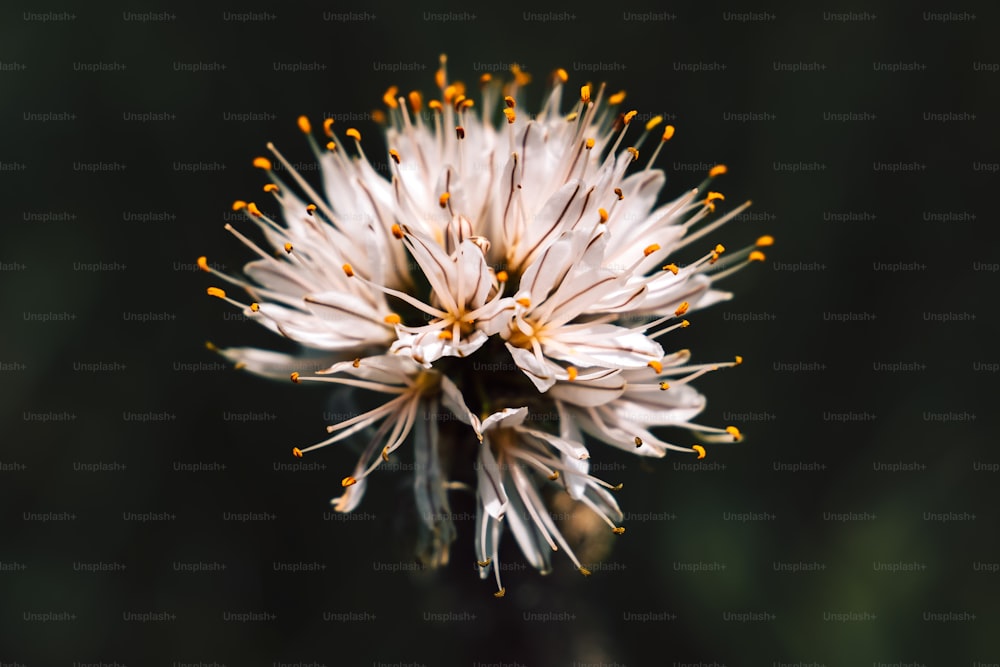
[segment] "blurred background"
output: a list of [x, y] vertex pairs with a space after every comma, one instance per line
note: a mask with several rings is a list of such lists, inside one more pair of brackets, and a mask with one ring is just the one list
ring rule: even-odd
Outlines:
[[[791, 3], [634, 5], [629, 3], [401, 7], [384, 3], [161, 7], [5, 6], [0, 12], [0, 235], [0, 392], [0, 665], [492, 665], [513, 666], [760, 665], [982, 665], [999, 663], [998, 457], [991, 420], [998, 396], [996, 219], [1000, 58], [996, 7], [863, 4], [805, 7]], [[754, 207], [710, 238], [735, 249], [767, 233], [777, 238], [767, 260], [726, 281], [736, 298], [690, 317], [694, 325], [665, 339], [665, 348], [692, 348], [695, 362], [745, 357], [744, 365], [697, 381], [710, 402], [701, 423], [740, 426], [745, 442], [712, 448], [703, 466], [684, 456], [645, 462], [608, 447], [592, 447], [594, 472], [619, 483], [627, 533], [610, 544], [590, 540], [578, 546], [594, 575], [585, 579], [560, 555], [546, 578], [527, 567], [509, 536], [501, 553], [508, 595], [499, 601], [474, 572], [472, 499], [454, 496], [459, 537], [447, 569], [426, 572], [413, 561], [413, 498], [405, 470], [378, 472], [355, 515], [334, 515], [328, 505], [357, 454], [350, 446], [325, 450], [301, 470], [288, 469], [290, 447], [318, 442], [338, 405], [324, 390], [265, 381], [230, 369], [204, 343], [291, 348], [204, 293], [211, 280], [194, 267], [199, 254], [234, 273], [252, 256], [223, 230], [233, 199], [254, 197], [265, 180], [250, 164], [273, 139], [293, 162], [312, 161], [294, 121], [302, 113], [359, 128], [372, 161], [385, 162], [385, 148], [371, 114], [390, 84], [431, 94], [438, 55], [447, 52], [451, 77], [472, 83], [485, 72], [504, 77], [514, 62], [534, 76], [527, 107], [540, 103], [551, 70], [566, 68], [571, 90], [590, 80], [628, 91], [625, 105], [678, 127], [656, 165], [667, 172], [664, 200], [698, 184], [712, 163], [730, 167], [718, 184], [731, 204], [752, 198]]]

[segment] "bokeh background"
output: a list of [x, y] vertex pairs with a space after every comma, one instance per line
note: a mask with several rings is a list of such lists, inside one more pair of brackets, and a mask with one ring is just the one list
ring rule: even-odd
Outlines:
[[[388, 665], [555, 666], [724, 665], [983, 665], [1000, 663], [996, 429], [999, 260], [995, 248], [1000, 60], [996, 6], [970, 2], [947, 10], [934, 3], [666, 3], [493, 3], [482, 6], [268, 3], [160, 7], [6, 4], [0, 11], [0, 317], [0, 664], [169, 666]], [[284, 470], [290, 447], [316, 442], [337, 406], [323, 390], [270, 382], [233, 371], [204, 344], [281, 346], [282, 342], [204, 295], [210, 280], [193, 266], [200, 254], [234, 272], [251, 256], [223, 230], [232, 200], [254, 196], [264, 181], [249, 163], [273, 139], [294, 162], [311, 160], [294, 122], [301, 113], [359, 128], [372, 160], [385, 162], [385, 148], [369, 115], [390, 85], [431, 92], [438, 55], [446, 51], [452, 77], [472, 82], [486, 71], [502, 77], [513, 62], [535, 77], [527, 99], [539, 102], [552, 69], [565, 67], [572, 87], [591, 80], [628, 91], [626, 107], [664, 116], [679, 129], [657, 164], [668, 172], [665, 198], [699, 183], [706, 164], [726, 163], [731, 171], [718, 183], [731, 203], [753, 198], [753, 209], [714, 236], [734, 249], [768, 232], [778, 239], [767, 260], [726, 282], [737, 299], [700, 313], [666, 345], [691, 348], [699, 361], [745, 357], [743, 366], [698, 381], [710, 402], [701, 422], [740, 425], [746, 442], [713, 448], [703, 467], [682, 456], [645, 462], [598, 446], [591, 462], [604, 477], [620, 482], [628, 532], [610, 544], [583, 543], [583, 553], [605, 556], [586, 580], [563, 558], [548, 578], [526, 568], [508, 538], [503, 601], [473, 571], [471, 501], [455, 496], [459, 535], [449, 568], [431, 573], [413, 564], [413, 507], [405, 471], [378, 473], [356, 515], [341, 518], [327, 509], [355, 455], [349, 446], [313, 457], [313, 469]]]

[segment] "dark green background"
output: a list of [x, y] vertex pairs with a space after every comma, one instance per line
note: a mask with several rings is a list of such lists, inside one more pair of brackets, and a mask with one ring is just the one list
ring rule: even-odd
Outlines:
[[[172, 20], [143, 23], [122, 20], [134, 7], [5, 7], [0, 13], [0, 63], [26, 66], [0, 71], [0, 163], [26, 165], [0, 171], [3, 200], [0, 287], [3, 412], [0, 433], [0, 664], [49, 665], [297, 664], [545, 665], [960, 665], [1000, 663], [1000, 576], [975, 564], [998, 564], [997, 489], [995, 438], [996, 373], [975, 370], [997, 362], [996, 272], [974, 268], [994, 263], [996, 173], [974, 167], [997, 162], [1000, 75], [973, 65], [999, 62], [996, 8], [959, 7], [976, 18], [952, 23], [925, 19], [934, 6], [669, 5], [666, 21], [623, 22], [623, 12], [652, 9], [617, 3], [539, 6], [497, 3], [482, 7], [284, 4], [171, 8]], [[752, 413], [745, 443], [711, 449], [712, 472], [677, 469], [687, 458], [641, 461], [606, 447], [591, 448], [604, 477], [624, 483], [622, 510], [656, 518], [632, 520], [595, 576], [583, 580], [563, 557], [547, 579], [522, 568], [504, 573], [509, 595], [500, 602], [474, 572], [470, 521], [461, 521], [452, 566], [440, 572], [388, 573], [382, 564], [410, 564], [411, 499], [404, 473], [382, 473], [372, 480], [357, 521], [325, 521], [323, 512], [355, 458], [349, 446], [317, 455], [323, 472], [274, 472], [291, 447], [320, 440], [331, 406], [323, 391], [260, 380], [231, 370], [182, 373], [174, 364], [218, 361], [203, 344], [280, 346], [282, 342], [203, 295], [210, 278], [187, 267], [202, 253], [234, 272], [251, 256], [222, 229], [232, 199], [254, 197], [264, 179], [249, 163], [272, 139], [294, 160], [310, 159], [294, 123], [297, 115], [362, 114], [376, 107], [389, 84], [431, 92], [437, 55], [448, 52], [451, 76], [473, 82], [482, 63], [519, 63], [536, 77], [528, 99], [538, 103], [549, 71], [564, 66], [574, 86], [593, 79], [628, 91], [628, 107], [668, 115], [679, 130], [657, 164], [668, 172], [667, 195], [675, 196], [702, 179], [683, 164], [725, 161], [731, 171], [720, 184], [732, 203], [751, 197], [760, 219], [735, 221], [714, 236], [734, 249], [768, 232], [779, 239], [768, 260], [725, 283], [738, 298], [691, 317], [694, 326], [665, 340], [666, 347], [691, 347], [698, 362], [745, 356], [745, 365], [698, 381], [710, 400], [703, 423], [729, 424], [731, 413]], [[357, 122], [370, 158], [385, 160], [375, 123]], [[200, 574], [176, 573], [175, 562], [223, 563], [226, 570]], [[119, 162], [123, 172], [90, 174], [73, 169], [76, 162]], [[325, 565], [320, 572], [275, 573], [273, 563], [298, 561]], [[25, 12], [65, 10], [76, 18], [45, 23], [25, 20]], [[313, 72], [276, 72], [273, 62], [318, 62], [327, 68]], [[225, 63], [223, 72], [176, 72], [175, 62]], [[828, 11], [868, 12], [875, 19], [845, 23], [824, 21]], [[275, 415], [265, 423], [237, 424], [221, 415], [249, 411]], [[122, 62], [122, 72], [75, 72], [73, 63]], [[124, 421], [124, 411], [173, 414], [162, 424]], [[219, 472], [175, 472], [175, 461], [225, 464]], [[168, 112], [174, 120], [142, 123], [123, 120], [126, 112]], [[233, 512], [270, 512], [273, 520], [245, 524], [222, 519]], [[219, 171], [189, 175], [173, 165], [200, 161], [226, 165]], [[323, 11], [369, 12], [367, 22], [324, 21]], [[144, 523], [122, 520], [125, 512], [166, 512], [175, 519]], [[275, 615], [262, 622], [226, 623], [224, 614], [251, 611]], [[273, 20], [239, 23], [223, 17], [241, 11], [267, 11]], [[73, 464], [101, 462], [127, 466], [120, 472], [78, 472]], [[124, 211], [165, 211], [170, 220], [125, 221]], [[773, 63], [821, 63], [819, 72], [776, 72]], [[877, 171], [876, 163], [923, 163], [915, 174]], [[77, 572], [74, 563], [124, 564], [123, 572]], [[273, 121], [227, 122], [224, 113], [273, 113]], [[166, 612], [174, 619], [144, 623], [123, 620], [127, 613]], [[752, 10], [774, 16], [765, 21], [726, 21], [726, 13]], [[381, 72], [379, 63], [426, 63], [423, 72]], [[674, 65], [697, 62], [726, 64], [723, 71], [690, 73]], [[720, 563], [727, 569], [700, 573], [677, 571], [679, 563]], [[774, 120], [732, 123], [724, 113], [772, 113]], [[925, 219], [926, 212], [964, 212], [976, 219], [946, 222]], [[872, 121], [832, 122], [823, 113], [873, 113]], [[374, 617], [357, 623], [324, 621], [324, 614], [353, 612]], [[567, 21], [526, 21], [526, 11], [570, 13]], [[925, 64], [912, 72], [876, 72], [872, 63]], [[85, 273], [75, 263], [118, 262], [123, 270]], [[27, 512], [67, 512], [70, 521], [26, 521]], [[42, 612], [69, 612], [73, 620], [45, 623], [24, 619]], [[775, 462], [820, 464], [818, 471], [775, 472]], [[737, 512], [769, 513], [774, 519], [742, 523], [723, 519]], [[867, 322], [830, 322], [828, 313], [874, 313]], [[775, 563], [818, 563], [816, 572], [776, 572]], [[26, 313], [72, 313], [66, 322], [30, 322]], [[824, 515], [853, 512], [875, 515], [868, 521], [829, 522]], [[428, 21], [426, 12], [466, 11], [465, 21]], [[40, 123], [27, 113], [68, 112], [73, 120]], [[825, 164], [817, 172], [787, 173], [777, 163]], [[829, 212], [868, 213], [869, 221], [830, 222]], [[124, 365], [111, 373], [73, 370], [93, 361]], [[725, 619], [747, 610], [775, 618], [746, 624]], [[874, 262], [917, 264], [916, 271], [876, 271]], [[875, 415], [857, 423], [830, 421], [829, 412]], [[916, 572], [886, 573], [878, 563], [917, 563]], [[167, 321], [138, 323], [126, 313], [169, 313]], [[917, 463], [914, 472], [883, 472], [876, 463]], [[885, 373], [876, 363], [916, 363], [918, 370]], [[832, 622], [829, 613], [874, 614], [866, 621]], [[945, 111], [976, 118], [942, 123], [924, 116]], [[926, 619], [939, 611], [976, 616], [949, 623]], [[41, 424], [27, 415], [52, 412], [74, 418]], [[502, 555], [516, 569], [521, 557], [508, 537]], [[793, 363], [820, 364], [821, 370], [794, 373], [778, 369]], [[966, 313], [966, 321], [934, 322], [926, 314]], [[968, 513], [965, 521], [926, 520], [944, 512]], [[47, 211], [68, 216], [48, 223], [25, 218]], [[940, 423], [933, 414], [973, 415], [968, 421]], [[590, 74], [577, 64], [602, 63], [612, 71]], [[454, 511], [468, 515], [475, 507], [459, 498]], [[666, 620], [635, 621], [645, 611]], [[786, 270], [799, 261], [819, 270]]]

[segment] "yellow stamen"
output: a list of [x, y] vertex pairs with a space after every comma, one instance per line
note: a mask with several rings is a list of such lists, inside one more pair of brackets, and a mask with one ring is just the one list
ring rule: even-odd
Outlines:
[[642, 447], [643, 443], [642, 439], [637, 436], [634, 438], [634, 442], [637, 449], [638, 448]]
[[743, 357], [738, 355], [736, 355], [734, 360], [736, 365], [739, 365], [743, 363]]
[[711, 178], [727, 173], [728, 169], [727, 169], [726, 165], [720, 164], [715, 166], [709, 171], [708, 176]]
[[621, 188], [615, 188], [614, 191], [619, 201], [623, 200], [624, 196], [623, 192]]
[[742, 436], [740, 431], [737, 427], [733, 426], [727, 426], [725, 431], [734, 437], [734, 441], [738, 441], [742, 439]]
[[616, 534], [616, 535], [620, 535], [624, 534], [625, 530], [625, 528], [620, 526], [619, 527], [615, 527], [612, 532]]
[[747, 260], [751, 262], [756, 261], [764, 261], [766, 258], [765, 254], [759, 251], [755, 250], [750, 253]]
[[616, 485], [610, 490], [616, 491], [620, 491], [623, 487], [623, 483], [620, 483]]
[[355, 358], [352, 363], [353, 368], [359, 368], [361, 359], [359, 358]]
[[263, 186], [263, 192], [268, 193], [276, 192], [280, 189], [276, 184], [272, 183], [268, 183]]
[[435, 74], [435, 82], [438, 88], [442, 89], [445, 87], [446, 77], [445, 71], [443, 68], [439, 68]]
[[399, 89], [394, 84], [387, 89], [383, 96], [383, 101], [389, 108], [394, 109], [398, 108], [398, 102], [396, 98]]
[[256, 202], [249, 202], [246, 207], [248, 212], [252, 215], [261, 218], [262, 214], [255, 203]]
[[516, 107], [516, 103], [513, 97], [509, 96], [505, 96], [504, 98], [504, 102], [507, 108], [514, 108]]
[[647, 366], [653, 369], [657, 374], [662, 373], [663, 367], [662, 363], [657, 360], [652, 360], [647, 363]]
[[591, 576], [592, 572], [588, 569], [580, 566], [579, 571], [583, 576], [587, 576], [587, 577]]
[[488, 558], [484, 561], [478, 561], [477, 559], [477, 565], [480, 567], [484, 568], [489, 566], [491, 562], [491, 558]]
[[355, 128], [350, 128], [344, 133], [349, 137], [354, 139], [360, 143], [361, 137], [360, 132]]
[[293, 251], [293, 246], [290, 242], [286, 242], [283, 247], [284, 247], [285, 252], [289, 254]]
[[348, 277], [354, 277], [354, 272], [353, 268], [349, 263], [345, 263], [342, 267], [343, 270]]
[[209, 296], [214, 296], [220, 298], [226, 298], [226, 294], [224, 290], [220, 288], [216, 287], [210, 287], [206, 289]]
[[325, 118], [323, 124], [324, 132], [328, 137], [332, 138], [333, 134], [332, 133], [332, 126], [335, 121], [333, 118]]
[[510, 108], [503, 108], [503, 112], [507, 119], [508, 124], [513, 124], [516, 118], [516, 114], [514, 110]]
[[706, 196], [706, 202], [710, 202], [714, 200], [724, 200], [725, 198], [723, 194], [718, 192], [708, 192]]
[[559, 472], [554, 470], [552, 474], [548, 476], [548, 480], [555, 481], [559, 479]]
[[601, 224], [605, 223], [609, 220], [609, 215], [606, 209], [602, 208], [599, 208], [599, 220]]
[[353, 485], [357, 483], [357, 481], [353, 476], [348, 476], [342, 479], [342, 486], [346, 488]]
[[681, 316], [685, 314], [688, 310], [690, 306], [688, 301], [683, 301], [678, 307], [675, 311], [675, 316]]
[[501, 283], [505, 283], [510, 279], [506, 271], [502, 270], [496, 273], [497, 282]]
[[614, 106], [622, 103], [626, 96], [626, 92], [623, 90], [608, 97], [608, 104]]
[[306, 211], [308, 215], [312, 216], [315, 210], [316, 211], [318, 207], [314, 204], [308, 204], [306, 207]]
[[524, 86], [531, 82], [531, 75], [523, 71], [521, 67], [517, 64], [515, 64], [509, 69], [514, 76], [514, 81], [517, 86]]
[[675, 263], [671, 263], [664, 266], [663, 265], [662, 270], [669, 271], [675, 275], [677, 275], [679, 268]]
[[297, 384], [300, 383], [300, 373], [298, 372], [292, 372], [290, 375], [290, 379], [292, 382]]
[[526, 298], [518, 298], [520, 299], [516, 299], [516, 303], [526, 308], [530, 307], [531, 305], [530, 299]]
[[575, 381], [578, 376], [578, 369], [573, 366], [570, 366], [567, 368], [568, 378], [569, 381]]
[[489, 83], [492, 79], [492, 75], [489, 73], [485, 73], [481, 75], [480, 80], [480, 86], [484, 86]]
[[661, 248], [659, 244], [653, 243], [648, 246], [643, 250], [644, 256], [648, 256], [653, 253], [657, 251]]
[[554, 73], [555, 78], [559, 80], [560, 83], [564, 83], [569, 79], [568, 74], [566, 70], [562, 68], [557, 68]]
[[398, 314], [394, 313], [390, 313], [390, 314], [384, 317], [384, 322], [391, 325], [401, 324], [401, 318]]
[[393, 149], [390, 149], [389, 152], [390, 156], [397, 165], [400, 164], [400, 156], [397, 150]]
[[336, 143], [333, 141], [328, 141], [326, 145], [327, 150], [331, 152], [335, 151], [337, 147]]
[[372, 121], [379, 124], [385, 124], [387, 118], [385, 113], [380, 109], [375, 109], [371, 111], [370, 116]]
[[205, 344], [205, 348], [210, 351], [214, 352], [218, 352], [219, 348], [213, 343], [210, 341], [206, 341]]
[[638, 114], [638, 110], [632, 110], [624, 114], [623, 119], [623, 123], [626, 125], [630, 124], [633, 118]]
[[460, 126], [458, 126], [454, 129], [456, 129], [456, 136], [458, 140], [463, 140], [465, 137], [465, 131], [464, 127]]
[[399, 224], [393, 224], [391, 228], [391, 232], [393, 236], [397, 239], [402, 239], [404, 236], [403, 232]]
[[680, 323], [681, 328], [686, 328], [691, 325], [689, 321], [685, 319]]
[[210, 268], [208, 265], [206, 256], [200, 256], [197, 260], [197, 266], [202, 270], [206, 272], [210, 272]]
[[258, 157], [253, 160], [253, 165], [254, 167], [266, 170], [271, 170], [272, 164], [270, 160], [264, 157]]
[[592, 138], [587, 138], [585, 142], [585, 148], [588, 150], [594, 149], [593, 148], [595, 144], [595, 140]]
[[411, 108], [414, 114], [419, 114], [422, 108], [423, 101], [421, 93], [417, 91], [411, 91], [408, 96], [409, 101]]
[[242, 200], [237, 200], [233, 202], [231, 208], [233, 212], [241, 210], [247, 206], [246, 202]]
[[720, 255], [725, 252], [725, 247], [721, 244], [717, 244], [713, 252]]
[[437, 338], [444, 340], [453, 340], [453, 335], [450, 329], [445, 329], [440, 331]]
[[499, 599], [504, 597], [506, 593], [506, 588], [501, 588], [501, 589], [494, 593], [494, 597]]
[[303, 452], [298, 448], [296, 447], [292, 449], [293, 456], [297, 458], [303, 458]]
[[565, 119], [568, 122], [572, 122], [576, 120], [578, 116], [578, 113], [574, 112], [572, 112], [566, 116]]
[[440, 195], [439, 200], [439, 204], [441, 208], [446, 208], [448, 202], [450, 198], [450, 192], [445, 192]]
[[305, 134], [309, 134], [311, 131], [311, 125], [309, 119], [304, 115], [298, 117], [297, 122], [299, 129]]
[[659, 385], [660, 390], [664, 391], [669, 389], [670, 385], [666, 382], [661, 382]]
[[259, 312], [260, 307], [259, 303], [253, 301], [250, 305], [250, 310], [253, 312]]
[[705, 448], [701, 445], [692, 445], [692, 450], [698, 453], [697, 459], [704, 459], [706, 455]]
[[633, 161], [637, 161], [639, 158], [639, 151], [634, 147], [629, 146], [626, 150], [632, 155], [633, 159]]
[[432, 110], [437, 111], [441, 111], [443, 107], [440, 101], [435, 99], [428, 102], [428, 107]]
[[645, 131], [650, 131], [659, 125], [663, 120], [663, 115], [658, 115], [648, 120], [645, 126]]
[[755, 245], [759, 247], [766, 247], [770, 246], [774, 244], [774, 238], [768, 234], [757, 239]]
[[389, 460], [388, 448], [387, 446], [382, 448], [381, 457], [383, 461], [388, 462]]
[[589, 84], [582, 86], [580, 90], [581, 102], [585, 104], [589, 103], [591, 98], [591, 87]]
[[670, 140], [674, 136], [675, 132], [675, 127], [672, 125], [667, 125], [664, 129], [663, 135], [662, 136], [661, 141], [665, 142]]

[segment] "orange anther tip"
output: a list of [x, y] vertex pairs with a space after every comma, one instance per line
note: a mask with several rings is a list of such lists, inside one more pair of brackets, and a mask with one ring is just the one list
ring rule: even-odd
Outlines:
[[743, 357], [738, 355], [736, 355], [734, 360], [736, 365], [739, 365], [743, 363]]
[[765, 253], [755, 250], [750, 253], [747, 260], [751, 262], [756, 261], [764, 261], [766, 258]]
[[508, 124], [514, 123], [516, 118], [516, 114], [514, 110], [510, 108], [503, 108], [503, 112], [507, 119]]
[[327, 150], [331, 152], [335, 151], [337, 147], [336, 143], [333, 141], [328, 141], [326, 145]]
[[686, 328], [691, 325], [689, 321], [685, 319], [680, 324], [682, 328]]
[[592, 572], [588, 569], [580, 566], [579, 571], [582, 575], [587, 577], [591, 576]]
[[684, 315], [688, 310], [690, 306], [689, 302], [683, 301], [678, 307], [675, 311], [675, 315], [678, 316]]
[[661, 382], [659, 385], [660, 390], [667, 391], [670, 387], [669, 383], [665, 382]]
[[509, 96], [505, 96], [504, 101], [505, 105], [509, 108], [515, 108], [516, 104], [516, 103], [513, 97]]
[[661, 141], [666, 141], [670, 140], [675, 134], [675, 127], [672, 125], [667, 125], [664, 129]]
[[712, 191], [707, 193], [706, 197], [706, 201], [709, 202], [717, 199], [720, 200], [726, 199], [722, 193]]
[[200, 256], [197, 260], [197, 265], [201, 270], [206, 272], [210, 272], [210, 268], [208, 265], [206, 256]]
[[585, 146], [587, 150], [590, 150], [594, 148], [595, 142], [594, 138], [587, 138], [585, 142]]
[[303, 458], [303, 452], [298, 448], [296, 447], [292, 449], [293, 456], [297, 458]]
[[332, 138], [332, 126], [335, 121], [333, 118], [325, 118], [323, 124], [324, 132], [328, 137]]
[[572, 382], [576, 380], [578, 376], [578, 369], [570, 365], [567, 369], [568, 376], [568, 380]]
[[400, 156], [397, 150], [393, 149], [389, 149], [389, 154], [390, 156], [396, 164], [400, 164]]
[[599, 208], [599, 220], [602, 224], [607, 222], [609, 218], [609, 214], [605, 208]]
[[302, 115], [298, 117], [297, 122], [299, 128], [303, 133], [308, 134], [311, 132], [311, 125], [309, 120], [306, 115]]
[[755, 245], [759, 247], [765, 247], [770, 246], [774, 244], [774, 238], [769, 235], [765, 235], [758, 238]]
[[639, 112], [636, 110], [632, 110], [624, 114], [623, 119], [624, 124], [629, 125], [632, 120]]
[[591, 88], [589, 84], [581, 87], [580, 92], [581, 101], [585, 104], [590, 102], [591, 96]]
[[554, 481], [558, 480], [560, 475], [558, 471], [553, 471], [553, 473], [549, 475], [548, 474], [548, 479], [552, 481]]
[[650, 131], [659, 125], [663, 120], [663, 115], [658, 115], [648, 120], [645, 126], [645, 131]]
[[393, 325], [400, 324], [401, 322], [401, 318], [398, 314], [394, 313], [390, 313], [389, 315], [385, 316], [384, 321], [385, 323]]
[[450, 198], [450, 192], [445, 192], [440, 195], [439, 200], [439, 204], [441, 208], [445, 208]]
[[357, 481], [353, 476], [348, 476], [343, 478], [341, 482], [343, 487], [348, 487], [353, 485], [357, 483]]
[[644, 256], [648, 256], [653, 253], [657, 251], [661, 248], [659, 244], [653, 243], [648, 246], [643, 250]]
[[615, 188], [614, 191], [619, 201], [624, 199], [624, 197], [623, 192], [621, 188]]
[[269, 170], [272, 168], [272, 164], [270, 160], [264, 157], [258, 157], [253, 160], [253, 166], [260, 169]]
[[621, 535], [625, 533], [625, 528], [620, 526], [619, 527], [615, 527], [612, 532], [616, 534], [617, 535]]
[[740, 431], [737, 427], [733, 426], [727, 426], [725, 430], [728, 433], [733, 436], [734, 440], [737, 441], [741, 440], [742, 436]]
[[344, 133], [349, 137], [354, 139], [357, 141], [361, 141], [361, 136], [359, 131], [355, 128], [350, 128]]
[[345, 263], [342, 267], [343, 270], [348, 277], [352, 277], [354, 276], [354, 272], [353, 267], [349, 264]]
[[391, 228], [391, 232], [393, 236], [397, 239], [401, 239], [405, 236], [399, 224], [393, 224]]
[[249, 202], [246, 207], [248, 212], [252, 215], [260, 217], [262, 214], [257, 206], [254, 202]]
[[272, 183], [268, 183], [263, 186], [263, 192], [268, 193], [276, 192], [280, 189], [276, 184]]
[[502, 283], [506, 283], [509, 279], [507, 272], [502, 270], [498, 272], [497, 271], [496, 276], [498, 282]]
[[285, 251], [285, 252], [290, 254], [293, 250], [293, 246], [290, 242], [286, 242], [283, 247]]
[[487, 558], [487, 559], [483, 561], [478, 561], [477, 559], [477, 565], [480, 567], [484, 568], [489, 566], [491, 562], [491, 558]]
[[566, 70], [562, 68], [557, 68], [554, 73], [556, 79], [561, 83], [565, 83], [569, 78], [568, 74]]
[[226, 294], [224, 290], [220, 288], [216, 287], [211, 287], [207, 288], [207, 295], [221, 298], [226, 298]]
[[706, 452], [704, 447], [700, 445], [693, 445], [691, 449], [698, 454], [697, 459], [704, 459], [706, 455]]
[[520, 299], [516, 299], [516, 303], [526, 308], [530, 307], [531, 303], [530, 299], [526, 298], [518, 298]]
[[504, 597], [506, 593], [506, 588], [501, 588], [501, 589], [494, 593], [493, 595], [494, 597], [499, 599]]
[[398, 92], [398, 86], [393, 85], [389, 87], [386, 91], [383, 96], [383, 102], [388, 106], [393, 109], [398, 108], [398, 103], [396, 99], [396, 96]]
[[632, 155], [633, 161], [637, 161], [639, 158], [639, 152], [637, 148], [629, 146], [626, 150]]
[[306, 206], [306, 210], [307, 214], [311, 215], [317, 210], [317, 206], [314, 204], [309, 204]]
[[626, 96], [626, 92], [623, 90], [608, 97], [608, 105], [616, 105], [621, 104], [624, 100]]
[[250, 310], [253, 312], [259, 312], [260, 308], [260, 304], [256, 302], [252, 302], [250, 305]]
[[715, 166], [709, 171], [708, 176], [711, 178], [727, 173], [728, 169], [725, 165], [721, 164]]
[[652, 360], [647, 363], [647, 366], [653, 369], [658, 374], [662, 372], [663, 366], [661, 362], [657, 360]]
[[231, 207], [232, 211], [237, 211], [241, 210], [247, 206], [246, 202], [242, 200], [237, 200], [233, 202]]
[[447, 329], [439, 331], [438, 338], [444, 340], [453, 340], [453, 335], [451, 331]]
[[675, 275], [677, 275], [679, 268], [675, 263], [671, 263], [662, 267], [662, 270], [669, 271]]
[[[300, 381], [300, 373], [298, 372], [292, 372], [290, 375], [290, 380], [294, 383], [299, 383]], [[293, 450], [293, 454], [294, 452], [296, 450]]]

